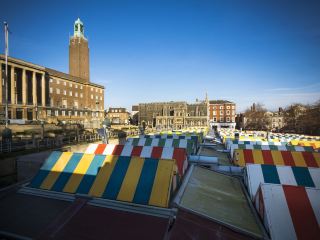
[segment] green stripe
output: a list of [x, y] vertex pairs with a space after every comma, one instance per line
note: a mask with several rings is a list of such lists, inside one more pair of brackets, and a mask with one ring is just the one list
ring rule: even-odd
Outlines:
[[158, 146], [163, 147], [165, 146], [166, 139], [159, 139], [159, 141]]
[[269, 149], [272, 150], [278, 150], [278, 147], [275, 145], [269, 145]]
[[315, 187], [315, 185], [313, 181], [308, 168], [304, 167], [292, 167], [292, 170], [296, 180], [298, 186]]
[[262, 173], [263, 173], [264, 181], [265, 183], [269, 183], [280, 184], [280, 180], [278, 174], [277, 169], [275, 165], [261, 165]]
[[139, 139], [141, 138], [134, 138], [132, 144], [133, 146], [137, 146], [139, 142]]
[[261, 145], [253, 145], [254, 150], [255, 149], [257, 149], [261, 150]]
[[178, 147], [179, 147], [180, 140], [178, 139], [173, 139], [173, 147], [177, 148]]
[[152, 140], [154, 139], [149, 138], [147, 140], [146, 138], [145, 145], [146, 146], [151, 146]]

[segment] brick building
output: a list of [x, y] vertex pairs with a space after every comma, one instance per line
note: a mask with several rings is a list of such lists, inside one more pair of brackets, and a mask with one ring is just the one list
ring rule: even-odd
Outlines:
[[[88, 42], [84, 36], [84, 28], [82, 22], [78, 19], [74, 25], [74, 35], [70, 38], [69, 55], [69, 67], [70, 73], [68, 74], [25, 61], [10, 57], [8, 59], [8, 111], [9, 119], [36, 120], [44, 120], [50, 122], [64, 121], [84, 123], [90, 121], [101, 121], [104, 117], [104, 86], [90, 82], [89, 77], [89, 55]], [[2, 80], [0, 86], [0, 112], [4, 113], [6, 99], [5, 88], [5, 56], [0, 54], [0, 79]], [[2, 113], [1, 118], [4, 118]]]
[[110, 107], [107, 113], [107, 117], [110, 119], [112, 124], [128, 124], [129, 122], [129, 115], [131, 115], [127, 112], [126, 108], [112, 108]]
[[236, 125], [235, 119], [236, 115], [236, 104], [232, 102], [224, 100], [210, 100], [209, 103], [209, 123], [211, 128], [232, 128], [234, 129]]

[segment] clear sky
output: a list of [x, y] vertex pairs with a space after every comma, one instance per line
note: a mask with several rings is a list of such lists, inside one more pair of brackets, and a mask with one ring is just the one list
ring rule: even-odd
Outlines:
[[[206, 91], [210, 99], [227, 99], [237, 103], [238, 113], [248, 107], [254, 102], [260, 102], [272, 110], [294, 102], [311, 103], [320, 99], [320, 1], [271, 0], [241, 1], [206, 1], [198, 0], [142, 1], [136, 0], [92, 1], [22, 1], [1, 1], [0, 20], [9, 22], [10, 32], [10, 56], [68, 73], [68, 39], [73, 30], [73, 23], [79, 16], [84, 23], [85, 33], [89, 40], [91, 81], [105, 86], [105, 107], [115, 106], [131, 108], [131, 105], [143, 102], [182, 100], [194, 102], [196, 98], [204, 100]], [[0, 36], [1, 52], [4, 52], [4, 38], [2, 30]]]

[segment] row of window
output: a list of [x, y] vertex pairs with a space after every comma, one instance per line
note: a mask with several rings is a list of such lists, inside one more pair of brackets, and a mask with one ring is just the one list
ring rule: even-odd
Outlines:
[[[74, 111], [72, 115], [72, 111], [58, 110], [50, 111], [52, 110], [47, 110], [47, 115], [48, 117], [55, 116], [76, 116], [74, 117], [81, 116], [79, 117], [86, 116], [86, 117], [91, 114], [88, 114], [88, 112], [76, 111]], [[99, 117], [99, 113], [97, 112], [92, 112], [91, 115], [93, 117]], [[100, 117], [103, 117], [103, 113], [100, 113]]]
[[[226, 110], [226, 115], [230, 115], [230, 110]], [[224, 110], [220, 110], [220, 115], [223, 115], [224, 114]], [[217, 111], [213, 111], [213, 115], [217, 115]], [[235, 111], [233, 109], [232, 111], [232, 115], [235, 115]]]
[[[235, 123], [235, 118], [226, 117], [226, 122], [230, 122], [231, 119], [233, 123], [234, 121]], [[224, 118], [222, 117], [220, 117], [219, 122], [224, 122]], [[217, 122], [217, 118], [215, 116], [213, 119], [213, 122]]]
[[[79, 97], [80, 95], [80, 98], [83, 98], [83, 93], [78, 94], [78, 92], [74, 92], [74, 97]], [[59, 88], [56, 88], [56, 94], [60, 94], [61, 92]], [[63, 95], [67, 96], [65, 95], [67, 95], [67, 91], [65, 90], [63, 90]], [[69, 96], [73, 97], [71, 96], [73, 96], [73, 92], [71, 91], [69, 91]], [[53, 88], [49, 88], [51, 89], [49, 90], [52, 95], [53, 92]], [[98, 100], [99, 100], [99, 96], [95, 96], [95, 99]], [[91, 95], [91, 99], [94, 99], [94, 97], [92, 93]], [[100, 96], [100, 100], [102, 101], [102, 96]]]
[[[224, 106], [219, 106], [219, 109], [217, 106], [213, 106], [212, 109], [214, 110], [218, 109], [223, 110], [224, 108]], [[235, 109], [235, 108], [234, 104], [231, 108], [231, 109]], [[226, 106], [226, 109], [230, 109], [230, 106]]]
[[[97, 93], [99, 91], [101, 94], [103, 91], [104, 90], [100, 89], [100, 92], [98, 88], [96, 88], [91, 87], [91, 92], [93, 92], [95, 88], [95, 92]], [[69, 87], [73, 87], [73, 85], [76, 89], [78, 88], [78, 84], [74, 84], [70, 82], [69, 83]], [[66, 81], [62, 81], [62, 84], [65, 86], [67, 86], [67, 82]], [[58, 79], [56, 79], [56, 84], [60, 84], [60, 80]], [[53, 83], [54, 79], [51, 78], [50, 81], [50, 83]], [[79, 85], [81, 90], [82, 88], [83, 90], [83, 85]]]

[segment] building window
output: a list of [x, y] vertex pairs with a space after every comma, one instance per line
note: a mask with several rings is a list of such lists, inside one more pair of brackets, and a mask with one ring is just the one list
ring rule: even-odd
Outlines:
[[98, 90], [96, 87], [96, 92], [97, 94]]
[[93, 91], [93, 88], [91, 86], [91, 91]]
[[78, 93], [76, 91], [75, 93], [75, 97], [78, 97]]
[[55, 110], [55, 116], [59, 116], [59, 111], [57, 110]]
[[71, 111], [68, 111], [68, 116], [71, 116]]
[[75, 86], [76, 90], [78, 87], [78, 85], [76, 83]]
[[83, 86], [81, 84], [80, 87], [81, 91], [83, 88]]
[[56, 82], [58, 84], [60, 84], [60, 80], [57, 79]]
[[216, 111], [213, 111], [213, 115], [216, 115]]
[[223, 106], [220, 106], [220, 109], [223, 109]]
[[47, 116], [50, 117], [51, 115], [51, 110], [47, 110]]
[[62, 116], [65, 116], [65, 111], [63, 110], [62, 112]]
[[50, 83], [54, 82], [53, 81], [52, 77], [51, 79], [50, 77]]
[[76, 110], [74, 113], [74, 114], [77, 118], [78, 113]]
[[230, 115], [230, 111], [228, 109], [226, 112], [227, 115]]
[[102, 101], [102, 96], [100, 96], [100, 101]]
[[53, 91], [53, 88], [49, 88], [49, 91], [52, 95]]
[[216, 122], [217, 120], [216, 116], [215, 118], [214, 116], [213, 121]]
[[232, 109], [232, 115], [236, 114], [235, 113], [234, 109], [233, 111]]
[[223, 122], [223, 117], [220, 117], [220, 122]]
[[63, 82], [63, 85], [66, 86], [66, 82]]
[[221, 112], [220, 110], [220, 115], [223, 115], [224, 114], [223, 109]]
[[83, 98], [83, 94], [81, 93], [80, 92], [80, 97]]
[[69, 95], [72, 96], [72, 91], [71, 92], [70, 90]]
[[228, 116], [226, 119], [227, 122], [230, 122], [230, 118]]
[[100, 89], [100, 93], [104, 92], [102, 91], [104, 90]]
[[225, 107], [228, 109], [230, 109], [230, 106]]
[[72, 83], [69, 83], [69, 87], [72, 87]]
[[235, 109], [235, 106], [232, 106], [232, 109]]
[[93, 94], [91, 94], [91, 99], [93, 99]]
[[82, 117], [83, 116], [83, 112], [80, 112], [80, 116]]
[[64, 90], [63, 93], [65, 95], [67, 95], [66, 90]]

